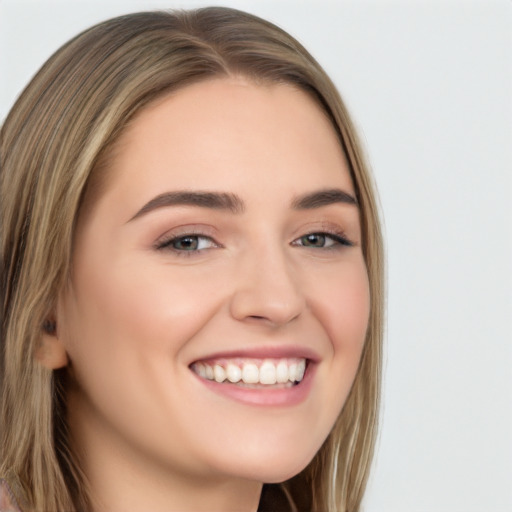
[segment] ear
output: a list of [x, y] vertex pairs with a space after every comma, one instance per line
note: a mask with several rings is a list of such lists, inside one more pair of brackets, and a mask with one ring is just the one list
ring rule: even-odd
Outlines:
[[42, 334], [40, 343], [36, 350], [35, 357], [37, 361], [45, 367], [51, 370], [55, 370], [67, 366], [68, 362], [68, 357], [64, 345], [58, 335], [56, 322], [53, 320], [47, 320], [42, 327]]

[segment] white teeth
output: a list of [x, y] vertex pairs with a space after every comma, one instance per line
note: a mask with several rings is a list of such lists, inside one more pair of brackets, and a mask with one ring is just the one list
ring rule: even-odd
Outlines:
[[295, 382], [297, 379], [297, 365], [296, 363], [292, 363], [289, 367], [288, 370], [289, 375], [289, 379], [291, 382]]
[[265, 361], [261, 366], [259, 372], [259, 382], [262, 384], [269, 384], [267, 385], [275, 384], [277, 380], [276, 377], [276, 367], [273, 363], [269, 361]]
[[227, 362], [221, 361], [212, 365], [204, 362], [198, 362], [193, 364], [191, 368], [196, 374], [205, 379], [219, 383], [228, 382], [235, 384], [241, 382], [252, 385], [254, 384], [271, 385], [279, 384], [284, 385], [293, 385], [293, 383], [302, 381], [306, 368], [306, 359], [290, 358], [291, 359], [271, 360], [265, 360], [258, 365], [254, 362], [247, 362], [231, 361]]
[[219, 365], [215, 365], [213, 370], [214, 372], [214, 377], [215, 381], [219, 383], [223, 382], [226, 378], [226, 372], [223, 367]]
[[207, 378], [206, 370], [204, 365], [200, 363], [199, 363], [194, 367], [196, 367], [196, 371], [199, 376], [203, 378]]
[[231, 383], [235, 383], [239, 382], [242, 378], [242, 370], [237, 365], [230, 363], [229, 363], [226, 368], [226, 372], [227, 378]]
[[280, 361], [277, 366], [276, 369], [276, 379], [278, 383], [284, 383], [288, 382], [289, 378], [289, 374], [288, 367], [286, 361]]
[[248, 363], [244, 364], [242, 372], [242, 379], [244, 383], [249, 384], [254, 384], [259, 382], [259, 370], [256, 364]]
[[297, 381], [301, 381], [303, 379], [306, 367], [305, 360], [302, 360], [298, 363], [297, 368], [297, 373], [295, 378]]

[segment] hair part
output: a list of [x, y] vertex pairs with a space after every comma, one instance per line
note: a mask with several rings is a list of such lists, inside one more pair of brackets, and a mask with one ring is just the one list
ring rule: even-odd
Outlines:
[[36, 361], [34, 355], [40, 343], [43, 329], [69, 276], [75, 227], [81, 213], [108, 181], [109, 160], [115, 157], [115, 142], [139, 111], [160, 97], [195, 83], [217, 77], [239, 75], [258, 83], [290, 84], [312, 96], [331, 120], [347, 158], [360, 209], [363, 251], [369, 276], [371, 305], [367, 336], [358, 372], [345, 406], [324, 445], [307, 468], [282, 486], [300, 511], [333, 512], [358, 510], [366, 484], [375, 442], [379, 400], [383, 314], [383, 251], [374, 188], [354, 127], [337, 90], [320, 66], [296, 40], [274, 25], [252, 15], [228, 8], [205, 8], [192, 11], [146, 12], [118, 17], [91, 27], [67, 43], [48, 60], [17, 100], [0, 131], [1, 257], [1, 393], [0, 474], [14, 476], [24, 490], [26, 510], [55, 510], [84, 511], [90, 508], [86, 481], [70, 445], [66, 421], [66, 371], [49, 371]]

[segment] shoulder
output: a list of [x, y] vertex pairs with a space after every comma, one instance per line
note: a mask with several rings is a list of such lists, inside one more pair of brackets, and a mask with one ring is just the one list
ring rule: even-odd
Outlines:
[[0, 512], [21, 512], [21, 511], [17, 504], [15, 497], [5, 479], [0, 478]]

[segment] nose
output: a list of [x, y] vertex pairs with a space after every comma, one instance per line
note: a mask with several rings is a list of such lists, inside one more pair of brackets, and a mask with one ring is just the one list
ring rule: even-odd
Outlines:
[[275, 250], [263, 250], [252, 254], [239, 260], [234, 278], [235, 286], [230, 305], [230, 310], [232, 317], [239, 321], [259, 322], [275, 327], [284, 325], [299, 317], [305, 308], [306, 301], [301, 289], [298, 276], [294, 271], [292, 264], [287, 259], [285, 251]]

